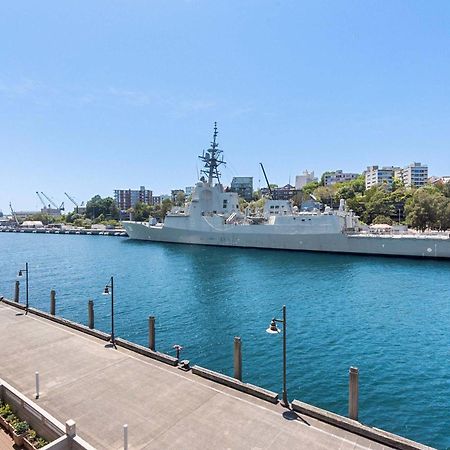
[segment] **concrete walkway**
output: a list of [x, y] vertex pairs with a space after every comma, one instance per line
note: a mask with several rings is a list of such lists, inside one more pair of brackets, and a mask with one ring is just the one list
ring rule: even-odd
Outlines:
[[41, 393], [38, 404], [63, 423], [70, 418], [76, 421], [79, 435], [96, 448], [110, 450], [123, 448], [123, 424], [129, 424], [129, 449], [202, 449], [243, 448], [262, 449], [271, 448], [336, 449], [341, 450], [367, 448], [376, 450], [390, 448], [306, 416], [290, 413], [279, 405], [274, 405], [209, 381], [123, 349], [105, 348], [102, 341], [30, 314], [26, 316], [14, 308], [0, 303], [0, 376], [30, 398], [35, 398], [34, 371], [40, 371]]

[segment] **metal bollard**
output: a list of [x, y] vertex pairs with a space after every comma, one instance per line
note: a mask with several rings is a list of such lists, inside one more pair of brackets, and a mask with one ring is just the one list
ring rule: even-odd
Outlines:
[[18, 303], [19, 302], [20, 290], [20, 281], [15, 281], [15, 286], [14, 301]]
[[148, 320], [149, 326], [149, 346], [150, 350], [155, 351], [155, 317], [153, 316], [149, 316]]
[[39, 371], [38, 373], [36, 370], [35, 375], [36, 392], [35, 397], [37, 399], [39, 399], [40, 394], [39, 375]]
[[354, 367], [350, 367], [349, 374], [349, 418], [354, 420], [358, 420], [358, 405], [359, 389], [358, 382], [359, 372], [358, 368]]
[[88, 326], [90, 329], [94, 329], [94, 305], [93, 300], [89, 300], [88, 303]]
[[55, 315], [56, 305], [56, 300], [55, 296], [56, 296], [55, 290], [52, 289], [50, 292], [50, 314], [54, 316]]
[[124, 450], [128, 450], [128, 424], [124, 424], [123, 427], [123, 433], [124, 447], [123, 445]]
[[242, 381], [242, 345], [241, 338], [239, 337], [234, 337], [234, 378], [239, 379], [237, 380]]
[[180, 358], [180, 353], [183, 348], [181, 345], [176, 344], [174, 345], [173, 346], [174, 350], [175, 348], [176, 354], [176, 359], [179, 360]]
[[76, 436], [76, 422], [72, 419], [68, 419], [70, 420], [66, 421], [66, 435], [71, 438], [75, 438]]

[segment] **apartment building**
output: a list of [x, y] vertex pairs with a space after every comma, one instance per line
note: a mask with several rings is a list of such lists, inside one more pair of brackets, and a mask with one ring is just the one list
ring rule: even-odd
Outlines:
[[140, 190], [126, 189], [118, 189], [114, 191], [114, 196], [115, 202], [120, 211], [124, 211], [135, 206], [139, 202], [146, 203], [144, 204], [152, 205], [152, 191], [145, 188], [145, 186], [140, 186]]
[[395, 171], [395, 178], [401, 179], [406, 187], [419, 187], [423, 186], [427, 184], [428, 178], [428, 166], [423, 165], [419, 162], [414, 162], [403, 168], [399, 169]]
[[333, 172], [329, 172], [324, 175], [324, 185], [326, 186], [330, 186], [335, 184], [338, 183], [351, 181], [357, 178], [358, 178], [359, 174], [357, 173], [350, 173], [344, 172], [341, 170], [337, 170]]
[[395, 174], [395, 172], [401, 168], [397, 167], [391, 166], [380, 167], [376, 165], [372, 166], [368, 166], [364, 174], [365, 176], [365, 186], [367, 190], [374, 186], [382, 184], [386, 184], [391, 187]]
[[229, 191], [238, 193], [239, 197], [243, 198], [247, 201], [251, 201], [253, 196], [253, 177], [233, 177]]

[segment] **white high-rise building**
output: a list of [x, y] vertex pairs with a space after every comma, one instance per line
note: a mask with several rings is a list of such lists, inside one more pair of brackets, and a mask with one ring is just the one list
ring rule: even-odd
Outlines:
[[365, 186], [367, 190], [374, 186], [382, 184], [386, 184], [391, 187], [396, 171], [400, 168], [392, 166], [381, 167], [373, 165], [375, 166], [369, 166], [365, 172]]
[[395, 178], [401, 179], [406, 187], [419, 187], [423, 186], [427, 183], [428, 177], [428, 166], [423, 165], [419, 162], [413, 162], [403, 169], [399, 169], [395, 171]]
[[306, 170], [305, 170], [302, 175], [297, 175], [295, 179], [295, 189], [298, 190], [302, 189], [305, 185], [311, 182], [316, 181], [318, 180], [314, 176], [314, 171], [310, 172]]

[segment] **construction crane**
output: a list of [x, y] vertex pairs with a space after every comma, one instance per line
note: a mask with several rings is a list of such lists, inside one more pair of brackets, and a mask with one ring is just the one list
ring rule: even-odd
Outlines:
[[75, 208], [77, 215], [80, 207], [84, 207], [84, 202], [82, 201], [80, 206], [67, 192], [64, 192], [64, 193], [70, 201], [74, 204], [76, 208]]
[[60, 211], [64, 211], [64, 203], [63, 201], [59, 207], [58, 207], [51, 198], [48, 197], [45, 193], [41, 191], [41, 193], [49, 202], [54, 208], [55, 209]]
[[10, 201], [9, 205], [12, 215], [18, 227], [19, 225], [20, 227], [20, 224], [15, 212], [13, 209], [11, 202]]
[[36, 193], [43, 206], [43, 207], [45, 210], [50, 208], [50, 205], [47, 205], [40, 194], [39, 193], [37, 190]]
[[269, 199], [270, 198], [273, 198], [273, 193], [269, 183], [269, 181], [264, 168], [263, 164], [260, 161], [260, 165], [265, 178], [270, 195]]

